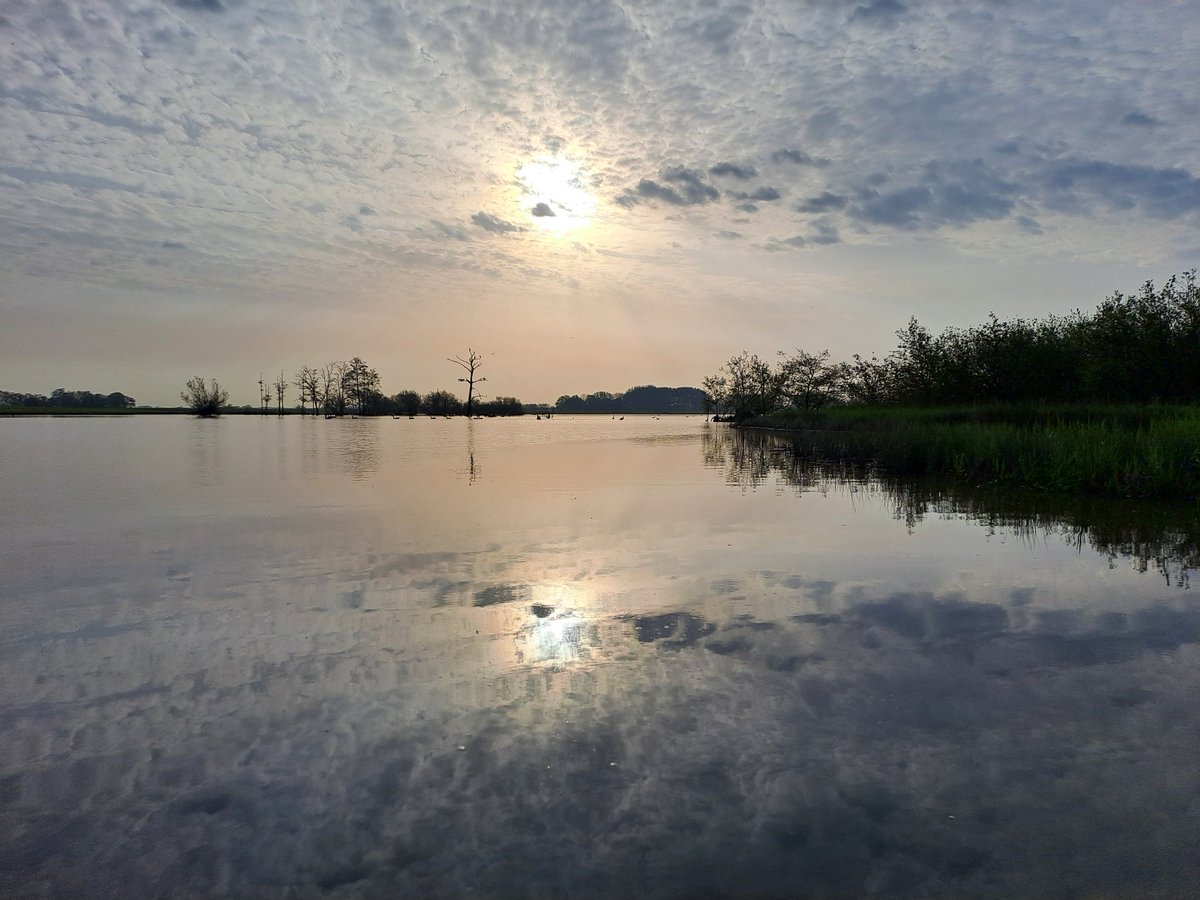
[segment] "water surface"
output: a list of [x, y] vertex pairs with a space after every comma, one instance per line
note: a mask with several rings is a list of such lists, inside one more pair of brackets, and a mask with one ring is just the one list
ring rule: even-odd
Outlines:
[[1163, 506], [1057, 504], [845, 478], [798, 463], [775, 437], [738, 434], [696, 418], [463, 420], [21, 419], [0, 422], [0, 894], [23, 896], [1010, 897], [1185, 896], [1199, 880], [1200, 615], [1187, 580], [1197, 558], [1193, 509]]

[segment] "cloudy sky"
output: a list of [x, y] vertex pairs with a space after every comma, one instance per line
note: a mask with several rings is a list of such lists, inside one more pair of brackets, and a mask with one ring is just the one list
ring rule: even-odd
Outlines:
[[218, 377], [239, 403], [254, 403], [257, 376], [359, 355], [380, 371], [385, 392], [457, 386], [447, 355], [483, 351], [489, 392], [535, 401], [644, 383], [694, 385], [738, 350], [829, 349], [838, 357], [887, 352], [910, 315], [933, 327], [1091, 307], [1108, 294], [1194, 267], [1200, 259], [1200, 14], [1194, 2], [794, 0], [607, 0], [268, 2], [256, 0], [115, 0], [98, 3], [10, 0], [0, 5], [0, 388], [47, 393], [57, 386], [132, 393], [141, 403], [172, 403], [189, 374]]

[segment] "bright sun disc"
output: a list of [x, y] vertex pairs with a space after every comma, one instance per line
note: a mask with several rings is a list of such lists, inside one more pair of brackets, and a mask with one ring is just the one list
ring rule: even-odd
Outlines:
[[574, 162], [560, 158], [544, 158], [524, 164], [516, 171], [516, 180], [519, 191], [519, 200], [524, 210], [538, 227], [549, 231], [562, 232], [574, 230], [586, 225], [595, 207], [595, 199], [587, 189], [583, 172]]

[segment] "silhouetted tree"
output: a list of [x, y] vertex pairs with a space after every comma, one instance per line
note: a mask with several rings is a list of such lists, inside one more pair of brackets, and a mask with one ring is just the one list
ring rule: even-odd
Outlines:
[[481, 401], [476, 404], [476, 413], [487, 416], [511, 416], [524, 414], [524, 407], [518, 398], [501, 396], [488, 401]]
[[454, 394], [443, 390], [437, 390], [423, 396], [421, 402], [421, 411], [431, 415], [455, 415], [462, 411], [464, 405]]
[[705, 412], [716, 416], [720, 415], [728, 397], [728, 380], [722, 375], [718, 374], [703, 378], [704, 402]]
[[345, 414], [346, 397], [344, 390], [344, 376], [348, 367], [347, 363], [343, 361], [334, 361], [324, 365], [321, 372], [324, 406], [327, 414], [341, 416]]
[[379, 395], [380, 379], [378, 373], [360, 358], [355, 357], [346, 365], [341, 378], [343, 392], [350, 403], [354, 405], [360, 415], [368, 415], [371, 411], [371, 401]]
[[196, 415], [203, 417], [216, 417], [228, 403], [228, 392], [221, 388], [216, 380], [212, 379], [207, 384], [201, 376], [195, 376], [186, 383], [185, 390], [180, 393], [181, 398]]
[[314, 415], [318, 413], [322, 400], [321, 394], [322, 386], [321, 372], [305, 364], [295, 375], [294, 383], [300, 393], [301, 412], [304, 413], [307, 403], [311, 402]]
[[258, 382], [260, 410], [261, 415], [267, 415], [270, 403], [270, 389], [268, 384], [264, 381], [262, 373], [260, 371], [260, 378]]
[[458, 382], [468, 383], [468, 394], [466, 402], [466, 415], [470, 417], [473, 411], [474, 391], [476, 383], [487, 381], [486, 377], [479, 377], [476, 373], [482, 362], [482, 357], [468, 347], [468, 354], [465, 359], [459, 356], [447, 359], [465, 370], [467, 377], [459, 377]]
[[830, 363], [830, 353], [827, 349], [818, 354], [812, 354], [798, 348], [793, 354], [787, 355], [780, 351], [781, 358], [778, 374], [781, 394], [796, 408], [808, 412], [843, 399], [847, 368], [842, 364]]
[[391, 399], [396, 413], [403, 415], [414, 415], [420, 412], [421, 408], [421, 397], [416, 391], [408, 390], [404, 390], [394, 395]]

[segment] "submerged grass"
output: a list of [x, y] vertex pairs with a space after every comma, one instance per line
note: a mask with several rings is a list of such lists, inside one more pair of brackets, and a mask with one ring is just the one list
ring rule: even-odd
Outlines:
[[746, 424], [792, 430], [797, 452], [815, 457], [871, 465], [888, 474], [910, 476], [949, 475], [978, 484], [1018, 485], [1045, 491], [1131, 497], [1200, 498], [1200, 408], [1187, 406], [1054, 406], [1032, 405], [940, 408], [889, 408], [839, 407], [808, 415], [778, 415]]

